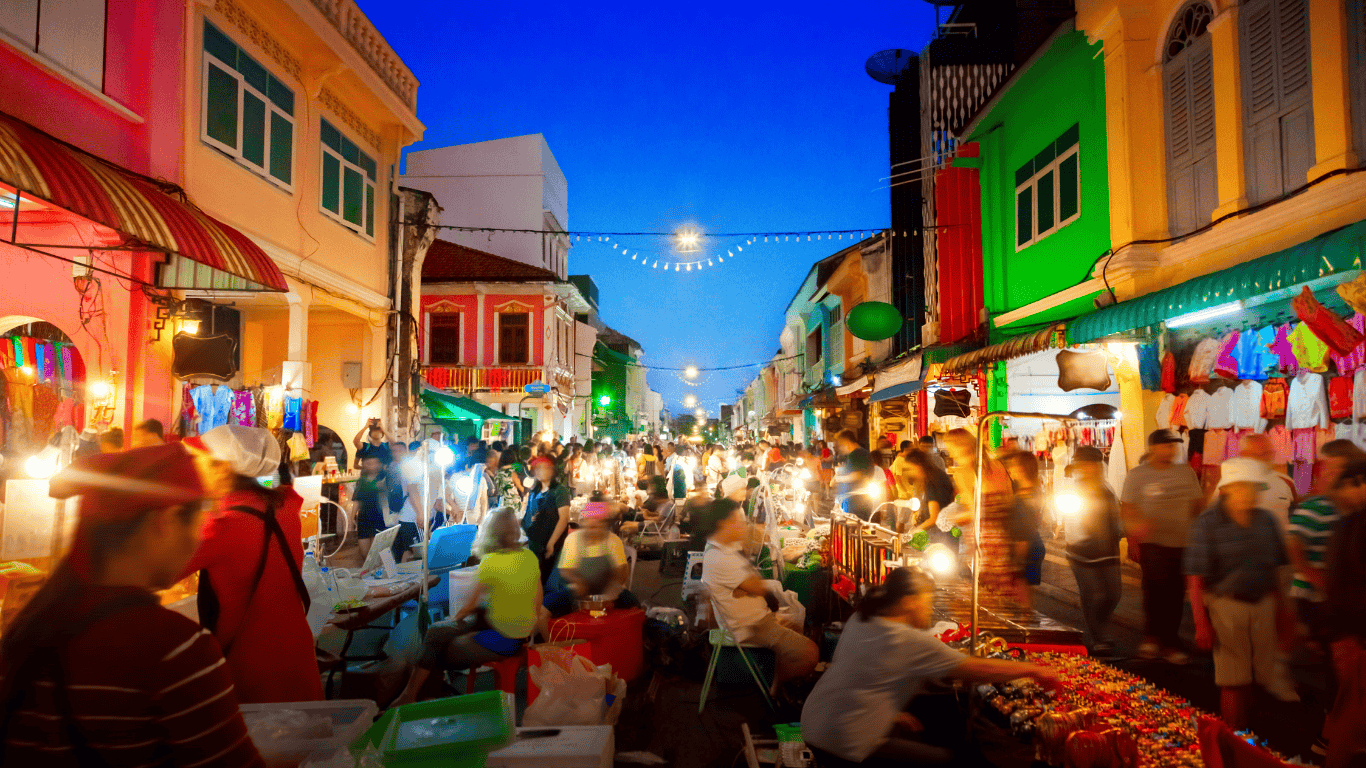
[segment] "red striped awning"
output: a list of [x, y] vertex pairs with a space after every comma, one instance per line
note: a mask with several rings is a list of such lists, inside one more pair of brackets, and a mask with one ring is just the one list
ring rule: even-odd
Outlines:
[[246, 280], [255, 290], [288, 291], [284, 277], [270, 257], [244, 234], [163, 191], [154, 184], [126, 170], [64, 144], [10, 116], [0, 113], [0, 181], [17, 189], [25, 196], [31, 196], [113, 229], [150, 249], [179, 255], [203, 265]]

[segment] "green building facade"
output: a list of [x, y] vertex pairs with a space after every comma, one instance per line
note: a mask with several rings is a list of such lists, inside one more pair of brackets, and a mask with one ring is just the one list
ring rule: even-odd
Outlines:
[[1092, 45], [1069, 23], [1003, 86], [976, 121], [968, 126], [965, 141], [978, 142], [981, 157], [954, 164], [980, 166], [984, 301], [988, 316], [988, 340], [992, 343], [1045, 328], [1048, 323], [1091, 312], [1096, 291], [1017, 318], [1000, 317], [1092, 279], [1093, 267], [1110, 248], [1110, 235], [1104, 73], [1100, 44]]

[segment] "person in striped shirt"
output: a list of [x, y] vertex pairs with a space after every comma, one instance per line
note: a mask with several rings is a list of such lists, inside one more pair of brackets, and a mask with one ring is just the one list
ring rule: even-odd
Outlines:
[[0, 651], [0, 765], [74, 766], [264, 768], [240, 714], [231, 676], [215, 638], [192, 620], [161, 607], [153, 592], [171, 586], [194, 553], [199, 539], [210, 464], [180, 443], [82, 458], [52, 478], [49, 491], [56, 498], [81, 497], [81, 514], [69, 554], [6, 631]]
[[[1326, 683], [1326, 702], [1333, 702], [1337, 688], [1337, 679], [1329, 653], [1329, 625], [1325, 602], [1328, 582], [1327, 557], [1331, 540], [1343, 516], [1343, 511], [1359, 508], [1366, 500], [1366, 491], [1354, 483], [1343, 483], [1343, 471], [1349, 465], [1366, 457], [1356, 445], [1347, 440], [1332, 440], [1320, 448], [1319, 475], [1320, 487], [1328, 489], [1327, 494], [1311, 496], [1301, 501], [1291, 514], [1287, 531], [1287, 552], [1294, 569], [1294, 579], [1291, 591], [1300, 623], [1306, 627], [1309, 639], [1315, 643], [1323, 657], [1322, 667]], [[1326, 752], [1326, 742], [1321, 738], [1311, 749], [1322, 757]]]

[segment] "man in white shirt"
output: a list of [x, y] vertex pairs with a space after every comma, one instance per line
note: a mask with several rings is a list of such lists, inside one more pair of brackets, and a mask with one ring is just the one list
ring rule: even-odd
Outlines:
[[1240, 456], [1256, 460], [1264, 466], [1266, 474], [1262, 489], [1259, 493], [1257, 506], [1271, 513], [1283, 535], [1289, 526], [1290, 509], [1298, 502], [1293, 480], [1275, 467], [1275, 448], [1267, 434], [1255, 433], [1244, 437], [1240, 449]]
[[694, 531], [708, 538], [704, 556], [702, 580], [709, 590], [711, 599], [726, 627], [739, 643], [772, 649], [777, 661], [771, 692], [776, 693], [782, 682], [810, 674], [818, 663], [819, 653], [815, 643], [797, 631], [782, 624], [770, 609], [777, 601], [742, 550], [742, 542], [747, 538], [748, 522], [740, 505], [731, 499], [726, 498], [712, 502], [694, 517]]

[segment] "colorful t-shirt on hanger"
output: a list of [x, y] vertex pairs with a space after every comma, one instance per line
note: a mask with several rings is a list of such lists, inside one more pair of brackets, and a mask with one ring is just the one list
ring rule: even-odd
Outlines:
[[301, 417], [302, 403], [302, 397], [286, 396], [284, 400], [284, 405], [283, 428], [298, 432], [303, 430]]
[[1161, 390], [1162, 366], [1159, 358], [1156, 344], [1144, 344], [1137, 347], [1138, 365], [1141, 387], [1147, 391], [1157, 391]]
[[1186, 410], [1189, 400], [1189, 396], [1185, 394], [1181, 394], [1176, 396], [1172, 406], [1170, 421], [1172, 427], [1187, 427]]
[[1240, 429], [1250, 429], [1261, 431], [1265, 429], [1266, 420], [1262, 411], [1263, 393], [1263, 386], [1255, 381], [1242, 381], [1233, 391], [1230, 407], [1230, 416], [1234, 427]]
[[1176, 389], [1176, 364], [1174, 355], [1170, 350], [1166, 350], [1161, 356], [1161, 390], [1168, 393], [1174, 393]]
[[1238, 368], [1238, 378], [1244, 379], [1263, 380], [1267, 378], [1268, 373], [1277, 363], [1277, 357], [1268, 349], [1276, 340], [1276, 327], [1269, 326], [1259, 329], [1249, 329], [1241, 333], [1234, 354]]
[[1298, 370], [1298, 364], [1290, 337], [1292, 326], [1288, 323], [1277, 328], [1275, 338], [1269, 349], [1277, 358], [1276, 367], [1279, 372], [1293, 374]]
[[1184, 411], [1184, 423], [1190, 429], [1206, 429], [1208, 409], [1211, 398], [1207, 392], [1197, 389], [1187, 399]]
[[203, 434], [211, 429], [227, 424], [233, 401], [233, 391], [226, 386], [218, 385], [203, 385], [193, 389], [190, 393], [197, 413], [199, 417], [199, 434]]
[[1240, 338], [1240, 333], [1235, 331], [1225, 336], [1220, 342], [1220, 351], [1214, 366], [1214, 374], [1224, 379], [1237, 379], [1239, 367], [1235, 357], [1235, 350]]
[[1328, 387], [1329, 415], [1333, 420], [1352, 418], [1353, 404], [1353, 390], [1352, 381], [1344, 376], [1340, 376], [1332, 378]]
[[[1343, 376], [1350, 375], [1366, 364], [1366, 342], [1355, 347], [1352, 352], [1345, 356], [1340, 356], [1330, 350], [1330, 356], [1333, 361], [1338, 373]], [[1347, 324], [1359, 332], [1366, 333], [1366, 317], [1359, 313], [1354, 313], [1352, 317], [1347, 320]]]
[[1275, 454], [1274, 463], [1279, 465], [1291, 463], [1293, 454], [1293, 444], [1291, 431], [1282, 425], [1277, 425], [1266, 432], [1267, 436], [1271, 440]]
[[1207, 383], [1222, 348], [1220, 340], [1207, 338], [1199, 342], [1193, 351], [1188, 370], [1190, 382], [1194, 384]]
[[230, 417], [230, 423], [235, 425], [255, 427], [255, 404], [253, 394], [249, 391], [240, 391], [234, 393]]
[[1273, 378], [1267, 380], [1262, 389], [1261, 412], [1262, 417], [1266, 419], [1280, 419], [1285, 417], [1288, 395], [1288, 386], [1284, 378]]
[[1171, 427], [1171, 417], [1176, 398], [1174, 394], [1167, 393], [1161, 400], [1156, 410], [1156, 424], [1158, 428], [1166, 429]]
[[1328, 371], [1327, 364], [1328, 346], [1314, 333], [1307, 323], [1301, 322], [1290, 332], [1289, 337], [1299, 370], [1321, 373]]

